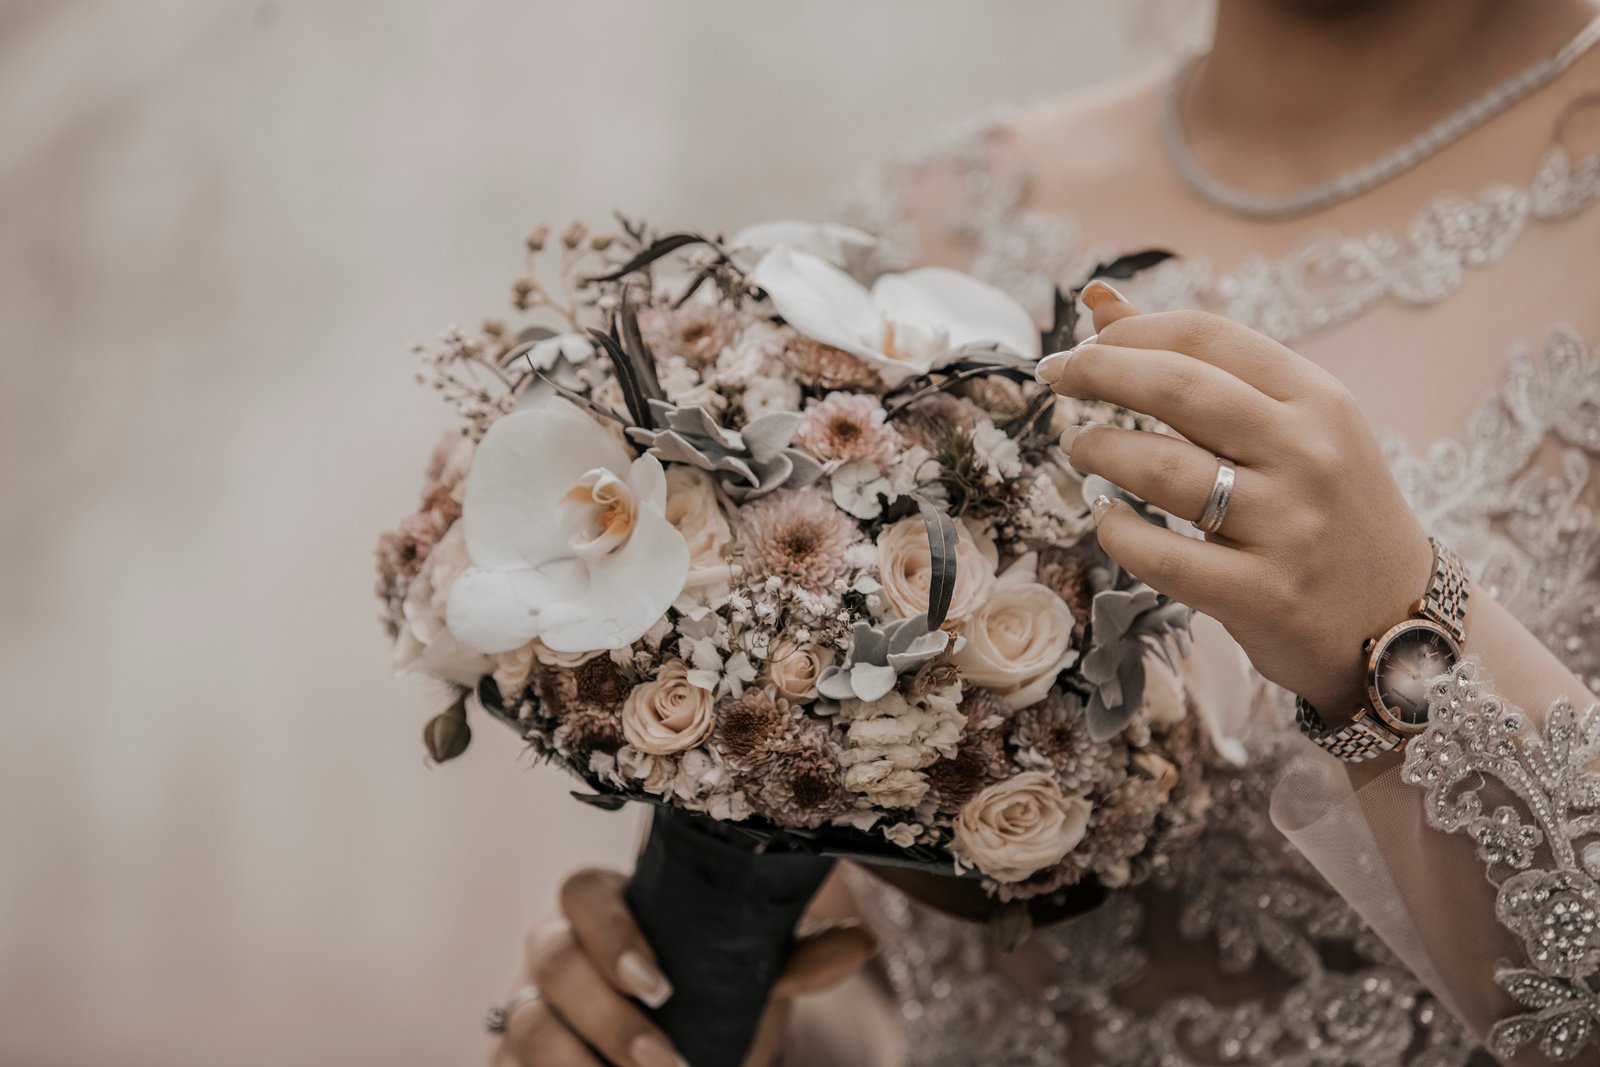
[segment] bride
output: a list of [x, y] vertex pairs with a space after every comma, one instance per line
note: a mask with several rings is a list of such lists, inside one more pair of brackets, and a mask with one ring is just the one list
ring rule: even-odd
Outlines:
[[[1160, 419], [1183, 437], [1085, 423], [1062, 435], [1072, 465], [1213, 530], [1204, 542], [1155, 527], [1109, 496], [1094, 505], [1101, 545], [1127, 569], [1222, 624], [1258, 678], [1233, 687], [1237, 768], [1217, 788], [1208, 828], [1158, 881], [1048, 927], [1006, 955], [942, 880], [884, 882], [862, 870], [834, 880], [818, 911], [858, 917], [804, 938], [778, 991], [752, 1063], [1445, 1065], [1600, 1061], [1600, 778], [1584, 773], [1600, 756], [1600, 718], [1578, 716], [1600, 690], [1600, 137], [1600, 22], [1589, 0], [1220, 0], [1210, 52], [1160, 77], [1002, 115], [884, 170], [859, 199], [857, 219], [927, 262], [961, 266], [1006, 287], [1044, 314], [1052, 287], [1123, 251], [1159, 245], [1183, 254], [1123, 287], [1088, 289], [1097, 338], [1041, 362], [1037, 375], [1063, 397], [1111, 401]], [[636, 1006], [672, 996], [620, 900], [621, 874], [574, 874], [557, 915], [530, 934], [526, 975], [495, 1064], [661, 1067], [680, 1061]], [[878, 963], [820, 1011], [804, 998], [859, 971], [877, 942]], [[1195, 665], [1196, 677], [1227, 680], [1222, 652]]]

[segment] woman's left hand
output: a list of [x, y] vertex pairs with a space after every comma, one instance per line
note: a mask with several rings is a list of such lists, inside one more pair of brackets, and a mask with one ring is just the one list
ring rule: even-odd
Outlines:
[[1061, 444], [1077, 471], [1101, 476], [1171, 514], [1198, 521], [1216, 478], [1220, 456], [1236, 469], [1235, 487], [1220, 530], [1203, 542], [1149, 523], [1123, 502], [1101, 499], [1094, 507], [1100, 545], [1135, 577], [1224, 624], [1263, 676], [1304, 697], [1332, 722], [1352, 714], [1362, 701], [1363, 642], [1405, 618], [1427, 585], [1432, 567], [1432, 547], [1389, 470], [1379, 443], [1351, 395], [1332, 375], [1284, 346], [1232, 321], [1198, 311], [1140, 314], [1114, 289], [1097, 281], [1083, 291], [1099, 334], [1075, 349], [1041, 360], [1037, 376], [1063, 396], [1104, 400], [1156, 418], [1187, 438], [1093, 424], [1067, 429]]

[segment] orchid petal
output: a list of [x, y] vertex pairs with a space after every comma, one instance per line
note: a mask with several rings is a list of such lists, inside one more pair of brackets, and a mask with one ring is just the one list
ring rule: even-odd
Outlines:
[[406, 666], [404, 673], [420, 672], [465, 686], [475, 686], [484, 675], [493, 672], [494, 666], [488, 656], [463, 646], [448, 629], [442, 629], [426, 644]]
[[687, 543], [658, 506], [641, 507], [629, 542], [605, 558], [604, 565], [590, 570], [587, 588], [579, 595], [541, 603], [538, 634], [543, 644], [557, 653], [622, 648], [635, 642], [664, 614], [683, 589], [688, 575], [690, 557]]
[[473, 568], [461, 573], [452, 586], [447, 600], [446, 619], [449, 630], [464, 647], [491, 654], [506, 652], [520, 647], [540, 634], [541, 624], [538, 606], [549, 598], [551, 579], [529, 567], [499, 569]]
[[941, 328], [947, 332], [953, 348], [982, 343], [996, 343], [1017, 354], [1031, 358], [1039, 356], [1040, 334], [1027, 311], [1003, 291], [965, 274], [947, 268], [931, 267], [880, 277], [872, 289], [872, 298], [878, 309], [891, 320]]
[[462, 519], [469, 554], [476, 565], [489, 568], [516, 567], [570, 554], [560, 523], [552, 521], [557, 501], [590, 470], [603, 466], [625, 480], [630, 466], [626, 449], [610, 433], [567, 401], [556, 405], [508, 414], [495, 421], [478, 447], [467, 482]]
[[752, 281], [767, 293], [774, 307], [789, 325], [805, 336], [876, 363], [886, 362], [880, 349], [886, 326], [868, 290], [841, 270], [816, 256], [781, 246], [766, 254], [751, 275]]

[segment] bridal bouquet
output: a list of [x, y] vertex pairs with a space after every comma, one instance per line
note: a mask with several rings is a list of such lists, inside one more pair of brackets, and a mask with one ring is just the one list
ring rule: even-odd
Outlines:
[[[534, 232], [513, 305], [536, 324], [451, 332], [424, 354], [425, 378], [456, 408], [462, 424], [432, 455], [420, 509], [379, 542], [379, 591], [400, 664], [452, 684], [456, 699], [425, 731], [435, 760], [457, 756], [470, 739], [469, 706], [512, 724], [537, 754], [580, 778], [592, 803], [650, 802], [658, 815], [629, 898], [659, 948], [687, 921], [694, 938], [661, 961], [678, 986], [718, 950], [705, 923], [709, 900], [736, 910], [778, 900], [775, 940], [735, 972], [763, 996], [790, 926], [833, 855], [979, 878], [1000, 902], [1063, 893], [1076, 884], [1127, 885], [1160, 870], [1167, 847], [1201, 818], [1204, 731], [1189, 714], [1179, 669], [1188, 613], [1117, 568], [1095, 545], [1083, 484], [1054, 445], [1061, 426], [1082, 417], [1031, 378], [1042, 345], [1068, 347], [1077, 328], [1076, 300], [1064, 293], [1044, 334], [1016, 302], [977, 279], [939, 267], [901, 272], [874, 238], [846, 227], [772, 223], [724, 240], [688, 233], [659, 234], [623, 218], [616, 234]], [[1121, 259], [1101, 272], [1124, 278], [1163, 254]], [[692, 1062], [724, 1062], [710, 1048]]]

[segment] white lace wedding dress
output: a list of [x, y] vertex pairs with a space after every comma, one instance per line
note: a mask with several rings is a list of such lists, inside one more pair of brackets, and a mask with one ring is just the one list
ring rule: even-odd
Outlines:
[[[1509, 1062], [1600, 1061], [1600, 777], [1585, 770], [1600, 752], [1600, 713], [1538, 707], [1521, 723], [1494, 693], [1491, 667], [1468, 667], [1439, 685], [1429, 734], [1413, 744], [1408, 764], [1354, 790], [1341, 767], [1295, 734], [1284, 695], [1259, 686], [1247, 765], [1218, 783], [1208, 829], [1156, 884], [1114, 895], [1094, 912], [1037, 932], [1019, 953], [999, 955], [985, 928], [942, 915], [863, 874], [851, 880], [858, 900], [887, 942], [882, 964], [904, 1023], [905, 1063], [940, 1065], [1401, 1065], [1433, 1067], [1490, 1061], [1480, 1040]], [[1204, 306], [1300, 347], [1329, 332], [1367, 346], [1391, 335], [1432, 344], [1440, 395], [1410, 398], [1448, 414], [1464, 389], [1479, 403], [1463, 427], [1432, 444], [1387, 434], [1394, 470], [1426, 527], [1466, 558], [1476, 579], [1592, 690], [1600, 693], [1600, 154], [1574, 162], [1560, 143], [1546, 142], [1542, 157], [1505, 163], [1524, 177], [1413, 204], [1410, 229], [1302, 238], [1284, 256], [1245, 258], [1226, 272], [1189, 253], [1125, 287], [1145, 310]], [[911, 250], [928, 239], [929, 219], [909, 224], [906, 199], [931, 167], [956, 191], [937, 211], [938, 240], [964, 250], [970, 267], [1042, 312], [1055, 282], [1073, 282], [1095, 258], [1064, 211], [1039, 206], [1034, 174], [994, 158], [1011, 117], [990, 120], [881, 171], [856, 200], [850, 221], [893, 236]], [[1502, 384], [1486, 400], [1469, 366], [1496, 364]], [[1485, 309], [1485, 292], [1499, 293], [1504, 307]], [[1498, 336], [1522, 337], [1508, 353]]]

